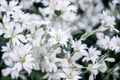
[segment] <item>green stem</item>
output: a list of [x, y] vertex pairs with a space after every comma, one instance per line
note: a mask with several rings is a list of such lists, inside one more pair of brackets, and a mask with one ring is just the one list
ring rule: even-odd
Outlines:
[[87, 32], [81, 36], [80, 40], [85, 40], [90, 36], [98, 32], [103, 32], [98, 29], [96, 29], [91, 32]]

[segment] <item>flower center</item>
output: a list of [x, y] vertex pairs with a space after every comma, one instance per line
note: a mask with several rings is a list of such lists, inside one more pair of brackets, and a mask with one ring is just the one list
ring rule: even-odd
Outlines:
[[5, 27], [3, 27], [3, 30], [9, 30]]
[[102, 25], [106, 28], [108, 27], [108, 26], [107, 22], [106, 22]]
[[11, 36], [13, 39], [15, 37], [14, 33], [12, 33]]
[[88, 66], [90, 67], [86, 67], [88, 68], [86, 69], [90, 71], [93, 70], [92, 66]]
[[93, 56], [94, 55], [90, 53], [89, 55], [88, 53], [89, 58], [92, 58]]
[[53, 59], [51, 58], [48, 59], [50, 60], [48, 61], [53, 62]]
[[5, 10], [8, 12], [12, 11], [11, 10], [9, 7]]
[[44, 60], [44, 56], [42, 55], [40, 55], [39, 58], [40, 60]]
[[57, 36], [56, 41], [58, 44], [60, 41], [60, 40]]
[[68, 60], [69, 63], [72, 63], [72, 59], [70, 57]]
[[35, 39], [35, 35], [33, 35], [35, 34], [31, 35], [32, 39]]
[[24, 63], [25, 61], [24, 57], [23, 59], [22, 57], [20, 60], [21, 63]]

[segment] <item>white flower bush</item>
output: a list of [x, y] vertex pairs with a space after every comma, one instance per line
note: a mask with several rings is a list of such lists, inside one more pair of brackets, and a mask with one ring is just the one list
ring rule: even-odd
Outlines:
[[0, 63], [1, 75], [0, 80], [119, 80], [120, 78], [119, 69], [120, 71], [120, 12], [120, 0], [0, 0], [0, 50], [1, 54], [0, 59]]

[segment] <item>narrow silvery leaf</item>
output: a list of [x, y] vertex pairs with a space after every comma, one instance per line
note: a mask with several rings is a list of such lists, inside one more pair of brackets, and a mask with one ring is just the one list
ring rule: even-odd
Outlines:
[[106, 58], [105, 61], [114, 62], [115, 62], [115, 59], [113, 58]]

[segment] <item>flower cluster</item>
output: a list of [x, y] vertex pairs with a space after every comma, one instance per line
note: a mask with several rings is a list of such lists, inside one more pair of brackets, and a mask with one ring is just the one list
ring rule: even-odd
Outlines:
[[[117, 5], [118, 7], [120, 2], [119, 0], [108, 1], [106, 5], [103, 0], [0, 0], [0, 37], [5, 40], [7, 40], [3, 42], [6, 43], [1, 46], [2, 57], [2, 61], [4, 62], [5, 67], [2, 67], [1, 71], [3, 76], [11, 75], [11, 79], [18, 79], [27, 80], [28, 77], [32, 76], [31, 74], [36, 71], [44, 75], [42, 76], [42, 80], [46, 79], [49, 80], [81, 80], [85, 79], [90, 80], [96, 80], [98, 74], [103, 74], [103, 78], [100, 80], [108, 80], [111, 74], [114, 80], [118, 80], [116, 79], [119, 78], [119, 73], [116, 72], [120, 69], [115, 57], [110, 55], [118, 55], [120, 52], [120, 37], [119, 33], [120, 25], [119, 27], [120, 18], [119, 9], [117, 9]], [[114, 66], [108, 65], [112, 62], [117, 64]], [[93, 39], [92, 36], [94, 37], [93, 44], [90, 39]], [[104, 76], [104, 73], [109, 74], [106, 76]], [[109, 8], [105, 8], [107, 4]], [[36, 74], [38, 73], [33, 73]]]

